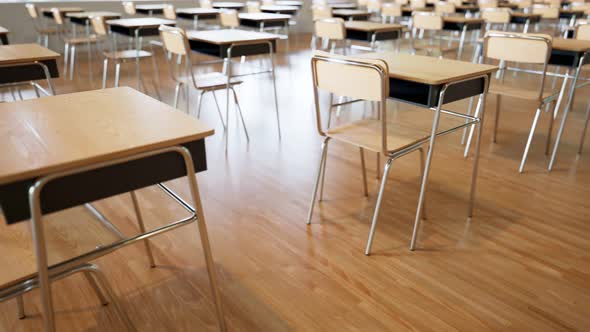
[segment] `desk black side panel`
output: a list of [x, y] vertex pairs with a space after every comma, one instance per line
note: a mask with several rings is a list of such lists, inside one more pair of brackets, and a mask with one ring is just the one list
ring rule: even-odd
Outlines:
[[[415, 104], [426, 107], [436, 107], [444, 85], [431, 85], [398, 79], [390, 78], [390, 88], [389, 97], [408, 103]], [[446, 90], [443, 104], [446, 104], [481, 94], [484, 90], [484, 78], [476, 78], [470, 80], [451, 85]]]
[[[227, 58], [227, 51], [230, 46], [229, 44], [221, 45], [195, 40], [189, 40], [190, 47], [194, 51], [213, 56], [221, 58]], [[249, 56], [269, 53], [269, 48], [267, 42], [263, 42], [259, 44], [250, 44], [234, 46], [232, 49], [232, 57], [245, 56]], [[276, 39], [271, 41], [274, 53], [277, 53], [276, 43]]]
[[[28, 65], [10, 66], [11, 65], [4, 66], [0, 66], [0, 84], [19, 82], [23, 82], [46, 79], [45, 73], [41, 66], [34, 64], [26, 64]], [[55, 78], [60, 77], [56, 60], [39, 61], [48, 67], [49, 73], [51, 78]]]
[[[73, 175], [52, 181], [44, 187], [41, 197], [43, 214], [54, 212], [105, 198], [185, 176], [186, 172], [183, 159], [178, 153], [172, 152], [154, 156]], [[0, 186], [0, 204], [8, 224], [26, 220], [30, 218], [30, 211], [28, 197], [28, 191], [37, 179], [30, 179], [6, 185]], [[204, 139], [182, 145], [189, 149], [194, 162], [195, 172], [207, 170]]]

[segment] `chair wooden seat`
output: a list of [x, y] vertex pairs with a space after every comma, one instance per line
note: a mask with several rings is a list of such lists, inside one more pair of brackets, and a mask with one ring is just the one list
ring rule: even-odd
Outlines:
[[70, 38], [64, 38], [64, 42], [72, 45], [76, 44], [96, 43], [100, 39], [95, 35], [91, 35], [89, 36]]
[[135, 60], [137, 56], [137, 58], [144, 58], [151, 57], [152, 53], [142, 50], [136, 51], [138, 50], [124, 50], [122, 51], [110, 52], [106, 52], [105, 51], [104, 56], [110, 59], [121, 60]]
[[424, 50], [429, 52], [434, 51], [438, 51], [442, 53], [444, 53], [456, 51], [459, 49], [458, 44], [453, 44], [450, 45], [452, 46], [441, 46], [436, 44], [428, 45], [430, 44], [418, 45], [414, 46], [414, 50], [419, 51]]
[[[196, 88], [202, 90], [209, 90], [222, 89], [227, 87], [227, 83], [228, 76], [218, 72], [213, 72], [211, 73], [201, 74], [197, 76], [196, 83]], [[232, 86], [242, 84], [240, 83], [244, 82], [236, 78], [231, 78], [230, 85]]]
[[526, 88], [514, 86], [512, 85], [502, 84], [495, 82], [491, 82], [489, 89], [489, 94], [493, 94], [516, 98], [525, 100], [538, 101], [540, 102], [558, 93], [558, 91], [554, 91], [547, 89], [544, 90], [541, 99], [539, 99], [539, 93], [538, 89], [532, 90]]
[[41, 34], [56, 34], [58, 31], [57, 27], [35, 27], [36, 31]]
[[[423, 139], [427, 139], [431, 133], [433, 117], [433, 112], [429, 111], [410, 109], [396, 111], [388, 117], [396, 120], [387, 122], [387, 146], [389, 151], [396, 151], [414, 144]], [[336, 140], [352, 144], [374, 152], [381, 152], [382, 146], [382, 125], [380, 120], [371, 119], [352, 122], [340, 127], [335, 127], [327, 131], [326, 135]], [[438, 130], [438, 133], [459, 127], [465, 124], [463, 119], [443, 113], [441, 113]]]

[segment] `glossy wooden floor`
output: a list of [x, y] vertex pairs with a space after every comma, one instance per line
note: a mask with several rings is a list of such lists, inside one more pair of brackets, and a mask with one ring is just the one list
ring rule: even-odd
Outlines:
[[[224, 152], [223, 132], [210, 95], [205, 97], [202, 118], [217, 128], [217, 135], [207, 141], [209, 171], [198, 175], [212, 247], [219, 274], [228, 325], [231, 331], [588, 331], [590, 325], [590, 142], [581, 158], [576, 153], [584, 111], [589, 99], [588, 89], [580, 91], [563, 140], [555, 170], [549, 175], [544, 150], [548, 115], [543, 113], [524, 175], [516, 172], [534, 111], [533, 105], [506, 98], [499, 128], [498, 144], [490, 141], [495, 99], [490, 98], [484, 134], [475, 217], [470, 222], [465, 218], [472, 159], [463, 159], [459, 133], [445, 136], [438, 141], [427, 198], [428, 219], [423, 222], [417, 251], [408, 250], [418, 192], [419, 160], [416, 154], [394, 162], [371, 257], [363, 255], [376, 196], [375, 158], [369, 155], [370, 196], [363, 198], [358, 150], [334, 143], [330, 148], [324, 202], [318, 204], [311, 227], [305, 224], [321, 141], [315, 127], [307, 36], [295, 36], [290, 43], [290, 55], [280, 54], [277, 75], [283, 138], [278, 141], [273, 110], [270, 79], [247, 77], [238, 92], [250, 134], [249, 145], [232, 111], [230, 116], [228, 153]], [[216, 331], [216, 323], [204, 261], [195, 225], [157, 237], [153, 242], [158, 268], [150, 269], [142, 246], [129, 247], [96, 261], [111, 282], [138, 331]], [[118, 331], [124, 329], [112, 306], [102, 307], [81, 275], [55, 282], [53, 289], [59, 331]], [[37, 291], [24, 295], [28, 318], [18, 321], [14, 299], [0, 304], [0, 331], [36, 331], [41, 329], [40, 310]], [[138, 192], [148, 225], [155, 226], [170, 218], [179, 218], [183, 213], [159, 190], [149, 187]], [[97, 202], [96, 206], [128, 235], [137, 231], [129, 194]], [[82, 51], [75, 81], [57, 80], [57, 91], [63, 93], [99, 87], [100, 64], [96, 61], [92, 85]], [[63, 221], [50, 226], [55, 247], [71, 240], [62, 225], [89, 220], [86, 210], [79, 209], [65, 213]], [[2, 238], [19, 236], [32, 264], [32, 256], [27, 223], [7, 227], [1, 222]], [[174, 85], [165, 75], [161, 56], [162, 84], [166, 102], [170, 103]], [[340, 121], [363, 114], [362, 104], [342, 111]], [[170, 185], [188, 198], [187, 184], [177, 180]], [[125, 83], [133, 84], [131, 67], [123, 76]], [[3, 269], [11, 268], [10, 257], [1, 256]], [[464, 101], [449, 107], [458, 110], [467, 105]], [[537, 81], [518, 78], [522, 84], [532, 85]], [[11, 250], [1, 240], [0, 253]], [[55, 250], [53, 260], [68, 253]], [[197, 95], [193, 92], [190, 99], [194, 109]]]

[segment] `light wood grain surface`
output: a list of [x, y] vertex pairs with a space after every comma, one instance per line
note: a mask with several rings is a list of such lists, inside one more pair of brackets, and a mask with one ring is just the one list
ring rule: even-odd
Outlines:
[[61, 170], [95, 163], [119, 157], [197, 140], [213, 134], [213, 130], [201, 122], [178, 111], [169, 106], [129, 88], [116, 88], [62, 95], [9, 104], [0, 104], [0, 138], [4, 143], [4, 152], [0, 160], [0, 184], [38, 176]]
[[173, 20], [171, 20], [153, 17], [142, 17], [138, 18], [126, 18], [106, 21], [107, 24], [120, 26], [132, 28], [137, 27], [157, 27], [161, 25], [174, 25], [177, 23]]
[[28, 63], [36, 61], [49, 60], [59, 58], [61, 55], [53, 51], [38, 44], [12, 44], [10, 45], [4, 45], [0, 46], [0, 64], [4, 65], [9, 64]]
[[275, 5], [263, 5], [259, 8], [262, 10], [265, 11], [297, 11], [298, 9], [299, 8], [295, 6]]
[[335, 15], [352, 16], [362, 16], [370, 14], [367, 10], [346, 9], [336, 9], [331, 12]]
[[213, 7], [220, 8], [241, 8], [245, 7], [245, 4], [244, 3], [236, 2], [213, 2], [212, 5]]
[[49, 8], [42, 8], [41, 11], [43, 13], [51, 13], [51, 12], [53, 8], [57, 8], [62, 14], [66, 13], [75, 12], [82, 12], [83, 10], [83, 8], [79, 7], [51, 7]]
[[229, 44], [239, 42], [267, 41], [279, 39], [280, 37], [274, 34], [260, 32], [230, 29], [225, 29], [221, 30], [195, 31], [187, 31], [187, 39], [198, 40], [220, 45], [225, 44]]
[[399, 24], [394, 24], [380, 23], [365, 21], [346, 21], [345, 24], [346, 29], [362, 31], [371, 32], [387, 31], [391, 31], [402, 30], [403, 26]]
[[552, 48], [558, 50], [568, 51], [581, 52], [590, 51], [590, 41], [573, 39], [553, 38], [552, 44]]
[[165, 6], [165, 4], [138, 4], [134, 7], [137, 9], [146, 10], [162, 10]]
[[441, 59], [425, 56], [400, 53], [386, 52], [376, 52], [359, 55], [359, 57], [364, 57], [385, 60], [388, 65], [391, 77], [427, 84], [435, 85], [448, 83], [496, 71], [498, 67], [491, 65], [484, 65], [461, 61], [446, 59]]
[[282, 21], [287, 20], [291, 18], [291, 15], [282, 14], [266, 13], [240, 13], [239, 16], [240, 19], [243, 19], [255, 21]]
[[122, 14], [118, 12], [100, 11], [83, 11], [85, 12], [80, 12], [66, 13], [65, 16], [68, 17], [80, 18], [99, 17], [118, 17], [122, 16]]
[[194, 14], [192, 15], [199, 14], [217, 14], [221, 11], [219, 9], [209, 8], [201, 8], [197, 7], [195, 8], [182, 8], [176, 9], [176, 12], [179, 13]]
[[446, 22], [457, 23], [480, 23], [484, 22], [484, 20], [480, 18], [474, 18], [457, 15], [458, 16], [443, 16], [443, 20]]

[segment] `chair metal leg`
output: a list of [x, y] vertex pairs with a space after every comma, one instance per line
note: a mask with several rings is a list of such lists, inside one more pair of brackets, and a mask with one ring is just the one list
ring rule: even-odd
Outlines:
[[106, 84], [108, 68], [108, 58], [105, 58], [103, 62], [103, 70], [102, 85], [102, 89], [104, 89], [106, 88]]
[[118, 62], [116, 63], [115, 72], [115, 81], [114, 85], [115, 87], [119, 87], [120, 71], [120, 62]]
[[496, 95], [496, 106], [494, 122], [494, 128], [492, 138], [493, 143], [497, 143], [497, 131], [499, 120], [501, 108], [501, 104], [502, 96], [500, 95]]
[[201, 91], [201, 92], [198, 96], [198, 101], [197, 114], [197, 118], [200, 118], [201, 111], [201, 107], [203, 95], [205, 91]]
[[37, 86], [38, 85], [33, 84], [33, 89], [37, 98], [40, 98], [40, 94], [39, 89]]
[[381, 165], [380, 158], [381, 153], [376, 153], [376, 179], [379, 180], [381, 176], [381, 172], [380, 165]]
[[23, 319], [27, 317], [26, 316], [24, 306], [24, 302], [23, 295], [21, 294], [16, 297], [17, 306], [18, 312], [18, 317], [19, 319]]
[[[464, 158], [467, 158], [469, 153], [470, 147], [474, 132], [475, 128], [475, 125], [471, 125], [469, 129], [469, 133], [465, 147], [464, 154]], [[479, 116], [480, 107], [482, 107], [482, 101], [481, 96], [479, 97], [475, 112], [473, 116], [476, 118]]]
[[[422, 147], [418, 149], [420, 154], [420, 162], [421, 176], [422, 180], [424, 178], [426, 153], [425, 152], [423, 148]], [[422, 219], [427, 219], [426, 212], [426, 199], [424, 199], [422, 206]]]
[[[226, 123], [223, 118], [219, 104], [216, 96], [215, 91], [212, 91], [212, 94], [214, 98], [214, 102], [215, 102], [218, 113], [219, 116], [223, 126], [224, 130], [228, 130]], [[226, 119], [228, 120], [229, 115], [226, 111]], [[228, 93], [229, 95], [229, 92]]]
[[248, 143], [249, 142], [249, 138], [248, 131], [247, 131], [245, 123], [240, 105], [239, 104], [237, 95], [235, 89], [232, 87], [231, 89], [233, 93], [234, 97], [234, 100], [237, 107], [238, 111], [243, 127]]
[[178, 104], [179, 96], [180, 92], [180, 88], [182, 84], [183, 83], [178, 82], [175, 87], [175, 91], [174, 95], [173, 106], [175, 108], [177, 108]]
[[362, 173], [363, 187], [363, 193], [365, 197], [368, 197], [368, 188], [367, 181], [366, 170], [364, 154], [364, 150], [361, 146], [359, 149], [360, 154], [361, 166]]
[[152, 76], [156, 79], [153, 81], [154, 89], [159, 100], [162, 100], [159, 87], [160, 79], [159, 67], [157, 62], [156, 55], [153, 45], [150, 42], [150, 49], [152, 54], [151, 58], [152, 60], [152, 64], [154, 72], [154, 76]]
[[541, 113], [541, 107], [538, 107], [530, 130], [530, 131], [525, 148], [521, 162], [519, 169], [519, 173], [523, 172], [526, 161], [530, 147], [538, 121], [539, 118]]
[[70, 66], [70, 73], [69, 71], [70, 80], [73, 80], [74, 69], [75, 61], [75, 56], [76, 46], [74, 45], [71, 46]]
[[69, 47], [69, 43], [65, 43], [64, 46], [64, 77], [67, 76], [68, 69], [69, 51], [70, 53]]
[[[469, 100], [468, 108], [467, 111], [467, 115], [471, 115], [475, 98], [476, 97], [471, 97]], [[466, 140], [467, 132], [468, 128], [466, 127], [464, 127], [462, 131], [461, 141], [461, 145], [464, 145]], [[469, 121], [467, 118], [465, 121]]]
[[187, 115], [190, 114], [190, 88], [189, 84], [186, 84], [185, 88], [186, 106], [186, 111]]
[[268, 42], [269, 48], [269, 53], [271, 68], [271, 75], [273, 86], [274, 100], [276, 116], [278, 135], [280, 141], [281, 138], [281, 129], [279, 116], [278, 97], [276, 85], [275, 65], [274, 62], [274, 51], [272, 47], [272, 43]]
[[553, 114], [555, 110], [556, 101], [555, 100], [549, 104], [549, 109], [553, 110], [550, 114], [549, 124], [548, 128], [546, 144], [545, 153], [545, 155], [549, 155], [550, 147], [551, 143], [552, 133], [554, 123], [554, 119]]
[[309, 210], [306, 222], [306, 224], [310, 225], [313, 212], [316, 201], [316, 198], [320, 180], [324, 166], [327, 155], [328, 145], [330, 138], [327, 136], [322, 144], [322, 149], [320, 161], [317, 172], [316, 180], [314, 186]]
[[[138, 201], [137, 197], [134, 191], [131, 191], [130, 193], [135, 213], [140, 231], [144, 234], [146, 231]], [[145, 249], [150, 263], [150, 267], [154, 268], [156, 266], [150, 244], [149, 239], [144, 239]]]
[[583, 150], [584, 143], [588, 125], [590, 118], [590, 104], [589, 104], [586, 111], [586, 115], [585, 119], [584, 126], [581, 136], [580, 142], [578, 150], [578, 154], [581, 154]]
[[323, 162], [323, 166], [321, 170], [321, 175], [319, 193], [319, 201], [323, 201], [324, 187], [325, 179], [327, 164], [327, 155]]
[[87, 271], [84, 271], [83, 274], [84, 276], [95, 292], [101, 304], [105, 306], [108, 305], [109, 301], [108, 300], [103, 293], [96, 281], [93, 277], [91, 272]]
[[470, 196], [468, 210], [468, 218], [472, 218], [475, 202], [475, 198], [478, 168], [480, 153], [481, 139], [483, 130], [484, 118], [485, 113], [483, 111], [485, 104], [486, 94], [481, 94], [478, 103], [476, 110], [476, 114], [479, 114], [481, 109], [481, 115], [479, 118], [479, 123], [473, 126], [477, 126], [477, 135], [476, 137], [475, 148], [473, 166], [471, 182]]
[[375, 208], [372, 222], [369, 234], [365, 251], [365, 255], [369, 256], [375, 231], [377, 222], [379, 217], [380, 210], [380, 206], [382, 201], [384, 189], [385, 189], [388, 175], [393, 161], [390, 157], [387, 161], [385, 165], [383, 174], [377, 199]]

